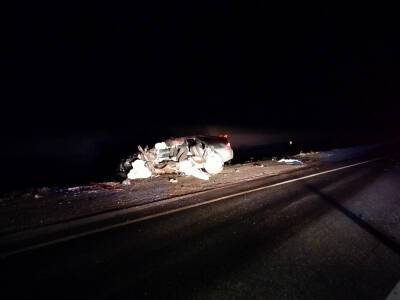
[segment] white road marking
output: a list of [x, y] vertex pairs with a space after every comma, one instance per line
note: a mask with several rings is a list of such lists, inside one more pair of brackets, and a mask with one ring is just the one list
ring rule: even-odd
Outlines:
[[33, 245], [8, 252], [0, 253], [1, 258], [29, 251], [71, 240], [106, 231], [136, 223], [160, 217], [202, 206], [228, 199], [244, 195], [255, 192], [264, 190], [283, 185], [319, 176], [326, 174], [335, 172], [357, 166], [388, 158], [386, 156], [377, 158], [349, 165], [329, 170], [301, 177], [253, 189], [224, 196], [198, 203], [193, 204], [170, 210], [157, 213], [131, 220], [95, 229], [72, 235]]

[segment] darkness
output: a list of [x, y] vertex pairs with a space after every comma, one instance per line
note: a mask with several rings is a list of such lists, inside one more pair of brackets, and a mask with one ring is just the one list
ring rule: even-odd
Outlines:
[[3, 166], [1, 176], [5, 186], [40, 185], [60, 183], [75, 183], [105, 178], [121, 156], [134, 152], [137, 143], [150, 144], [163, 137], [192, 133], [208, 133], [211, 127], [244, 134], [287, 133], [282, 139], [312, 131], [312, 144], [318, 148], [318, 143], [339, 146], [395, 137], [398, 129], [400, 48], [397, 27], [397, 10], [389, 7], [364, 6], [330, 6], [322, 7], [301, 5], [276, 7], [267, 2], [237, 3], [229, 1], [189, 2], [144, 1], [136, 3], [48, 1], [23, 3], [5, 21], [4, 47], [1, 51], [2, 87], [1, 132], [2, 137], [1, 162]]

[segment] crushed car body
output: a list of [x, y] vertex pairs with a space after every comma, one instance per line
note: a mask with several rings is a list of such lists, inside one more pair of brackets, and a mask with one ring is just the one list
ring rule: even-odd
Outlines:
[[171, 138], [155, 144], [153, 148], [143, 148], [138, 145], [138, 153], [122, 161], [120, 165], [120, 171], [125, 174], [128, 179], [134, 179], [147, 178], [163, 174], [180, 174], [189, 176], [193, 176], [200, 179], [208, 180], [210, 175], [218, 174], [223, 170], [224, 164], [233, 158], [233, 151], [226, 135], [222, 136], [196, 136], [175, 138]]

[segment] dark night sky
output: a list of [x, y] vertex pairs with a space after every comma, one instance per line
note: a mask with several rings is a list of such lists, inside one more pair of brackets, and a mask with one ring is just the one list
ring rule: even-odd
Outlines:
[[395, 25], [396, 13], [387, 9], [359, 7], [355, 9], [344, 7], [272, 7], [268, 3], [234, 4], [229, 1], [218, 1], [172, 4], [168, 2], [143, 1], [143, 3], [115, 4], [108, 2], [77, 3], [54, 1], [45, 3], [30, 2], [18, 11], [15, 35], [17, 50], [3, 61], [16, 75], [12, 83], [15, 102], [10, 108], [12, 114], [46, 127], [50, 121], [57, 127], [101, 127], [133, 125], [138, 117], [142, 120], [155, 117], [157, 124], [162, 115], [169, 115], [170, 122], [207, 124], [212, 122], [261, 124], [274, 127], [308, 126], [337, 123], [338, 113], [342, 122], [361, 122], [382, 121], [392, 112], [389, 103], [398, 99], [399, 41]]
[[7, 47], [2, 50], [3, 90], [4, 107], [1, 111], [1, 133], [16, 145], [23, 145], [27, 139], [33, 148], [37, 137], [62, 136], [101, 131], [156, 135], [174, 126], [188, 127], [193, 126], [223, 125], [258, 129], [341, 129], [354, 128], [365, 130], [378, 127], [385, 130], [397, 126], [399, 89], [400, 45], [396, 21], [398, 17], [396, 9], [360, 6], [356, 8], [331, 6], [321, 7], [286, 4], [280, 7], [271, 6], [269, 2], [189, 1], [174, 4], [169, 1], [147, 1], [122, 3], [95, 1], [74, 3], [69, 1], [54, 1], [42, 2], [30, 1], [19, 7], [5, 37]]

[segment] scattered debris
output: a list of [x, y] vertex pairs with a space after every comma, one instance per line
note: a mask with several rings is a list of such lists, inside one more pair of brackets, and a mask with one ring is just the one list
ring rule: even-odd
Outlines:
[[181, 161], [178, 166], [179, 172], [185, 175], [190, 176], [196, 177], [196, 178], [204, 180], [208, 180], [209, 178], [209, 174], [206, 173], [196, 166], [196, 164], [191, 160], [183, 160], [185, 161]]
[[277, 162], [281, 163], [285, 163], [291, 165], [301, 165], [304, 163], [299, 160], [293, 159], [281, 159]]
[[175, 178], [171, 178], [170, 177], [169, 182], [174, 183], [178, 183], [178, 180]]
[[163, 174], [180, 174], [188, 176], [193, 176], [200, 179], [208, 180], [210, 175], [219, 174], [223, 169], [224, 163], [230, 161], [233, 157], [233, 151], [226, 136], [202, 136], [173, 138], [155, 144], [153, 148], [149, 149], [148, 147], [143, 148], [138, 146], [139, 153], [131, 156], [120, 163], [120, 171], [124, 173], [128, 179], [136, 179], [154, 177]]
[[206, 151], [206, 158], [203, 166], [206, 171], [210, 174], [217, 174], [221, 172], [223, 170], [224, 162], [223, 158], [217, 153], [209, 148]]
[[237, 168], [235, 168], [235, 173], [239, 173], [241, 171]]
[[148, 167], [146, 165], [146, 161], [145, 161], [138, 159], [132, 163], [132, 168], [128, 174], [127, 175], [128, 179], [140, 179], [147, 178], [151, 177], [152, 173]]
[[293, 157], [305, 157], [317, 155], [319, 154], [318, 150], [317, 152], [312, 151], [308, 152], [299, 151], [301, 152]]

